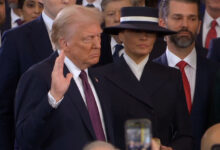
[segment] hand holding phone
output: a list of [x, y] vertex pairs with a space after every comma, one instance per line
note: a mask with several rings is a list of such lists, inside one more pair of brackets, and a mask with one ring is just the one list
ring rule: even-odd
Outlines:
[[147, 150], [150, 148], [152, 136], [151, 129], [151, 121], [147, 119], [136, 119], [134, 120], [130, 120], [126, 121], [125, 125], [126, 149], [129, 150]]

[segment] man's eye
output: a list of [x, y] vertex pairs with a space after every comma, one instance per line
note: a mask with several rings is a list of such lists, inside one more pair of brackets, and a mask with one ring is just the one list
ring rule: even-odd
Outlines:
[[182, 18], [180, 17], [173, 17], [174, 20], [180, 20]]
[[85, 42], [90, 42], [93, 38], [93, 36], [90, 36], [85, 38], [82, 40]]
[[35, 4], [33, 3], [29, 3], [28, 2], [27, 7], [31, 8], [35, 7]]
[[194, 17], [193, 17], [189, 19], [192, 21], [196, 21], [198, 19]]
[[114, 16], [116, 14], [114, 12], [111, 12], [107, 13], [107, 16]]

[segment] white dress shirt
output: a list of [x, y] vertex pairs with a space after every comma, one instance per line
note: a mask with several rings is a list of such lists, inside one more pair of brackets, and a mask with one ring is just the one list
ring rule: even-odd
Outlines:
[[15, 13], [12, 8], [11, 11], [11, 28], [17, 27], [19, 25], [15, 22], [17, 19], [21, 19], [20, 16], [19, 16], [16, 14]]
[[[186, 57], [183, 60], [184, 61], [188, 64], [184, 69], [190, 85], [191, 99], [193, 103], [194, 92], [195, 92], [196, 75], [197, 61], [197, 57], [195, 47], [190, 54]], [[181, 61], [182, 61], [181, 59], [174, 54], [167, 48], [166, 50], [166, 54], [168, 63], [168, 66], [173, 67], [179, 69], [176, 65], [178, 63]]]
[[[111, 43], [110, 41], [112, 56], [115, 52], [115, 46], [118, 44], [112, 36], [111, 38]], [[119, 53], [119, 57], [123, 56], [121, 55], [124, 54], [124, 48], [120, 50]], [[123, 45], [123, 44], [122, 43], [122, 45]]]
[[149, 55], [147, 55], [145, 59], [144, 59], [138, 64], [135, 63], [126, 53], [126, 51], [123, 56], [126, 62], [133, 73], [139, 82], [140, 80], [145, 66], [148, 61], [149, 57]]
[[[211, 27], [211, 24], [214, 19], [209, 15], [207, 11], [206, 10], [204, 15], [203, 22], [203, 27], [202, 32], [203, 30], [202, 35], [202, 44], [204, 48], [205, 46], [206, 38], [209, 31]], [[217, 37], [220, 37], [220, 17], [216, 19], [217, 25], [216, 24]]]
[[[64, 62], [69, 70], [71, 74], [72, 72], [73, 78], [79, 90], [85, 104], [87, 106], [86, 100], [84, 92], [81, 78], [79, 76], [81, 72], [81, 70], [67, 57], [65, 57]], [[104, 121], [101, 105], [97, 94], [93, 84], [88, 74], [88, 69], [85, 69], [87, 70], [83, 70], [87, 73], [88, 81], [92, 90], [98, 109], [101, 121], [101, 122], [104, 132], [105, 137], [106, 137], [106, 133]], [[48, 91], [48, 99], [49, 103], [53, 108], [57, 108], [61, 103], [63, 99], [63, 98], [57, 102], [56, 101]], [[58, 53], [60, 53], [60, 50], [58, 50]]]
[[94, 8], [98, 8], [99, 11], [102, 11], [101, 4], [102, 0], [95, 0], [94, 2], [90, 3], [87, 2], [87, 0], [83, 0], [82, 3], [83, 6], [87, 6], [88, 4], [92, 4], [96, 7]]
[[55, 47], [51, 39], [52, 27], [54, 20], [50, 18], [50, 17], [46, 15], [44, 11], [42, 13], [42, 17], [44, 22], [46, 26], [47, 31], [50, 39], [53, 50], [55, 50]]

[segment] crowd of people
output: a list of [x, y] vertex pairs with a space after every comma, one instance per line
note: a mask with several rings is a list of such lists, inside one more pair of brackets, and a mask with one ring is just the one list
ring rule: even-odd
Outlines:
[[[127, 149], [125, 124], [126, 120], [148, 118], [151, 122], [152, 128], [151, 150], [209, 150], [219, 146], [220, 116], [220, 6], [220, 0], [90, 0], [0, 0], [0, 112], [0, 150], [106, 150]], [[133, 145], [132, 150], [146, 150], [146, 148], [138, 148]]]

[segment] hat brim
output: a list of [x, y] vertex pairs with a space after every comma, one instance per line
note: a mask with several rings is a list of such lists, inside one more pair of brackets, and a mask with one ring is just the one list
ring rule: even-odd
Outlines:
[[131, 24], [123, 23], [125, 24], [116, 25], [118, 26], [106, 27], [104, 28], [104, 32], [108, 34], [116, 35], [121, 31], [125, 30], [126, 29], [134, 30], [147, 31], [152, 33], [152, 32], [157, 34], [159, 36], [163, 36], [172, 34], [176, 34], [176, 32], [174, 31], [169, 30], [165, 28], [161, 27], [156, 24], [148, 24], [150, 23], [146, 24], [142, 23], [138, 24], [138, 23]]

